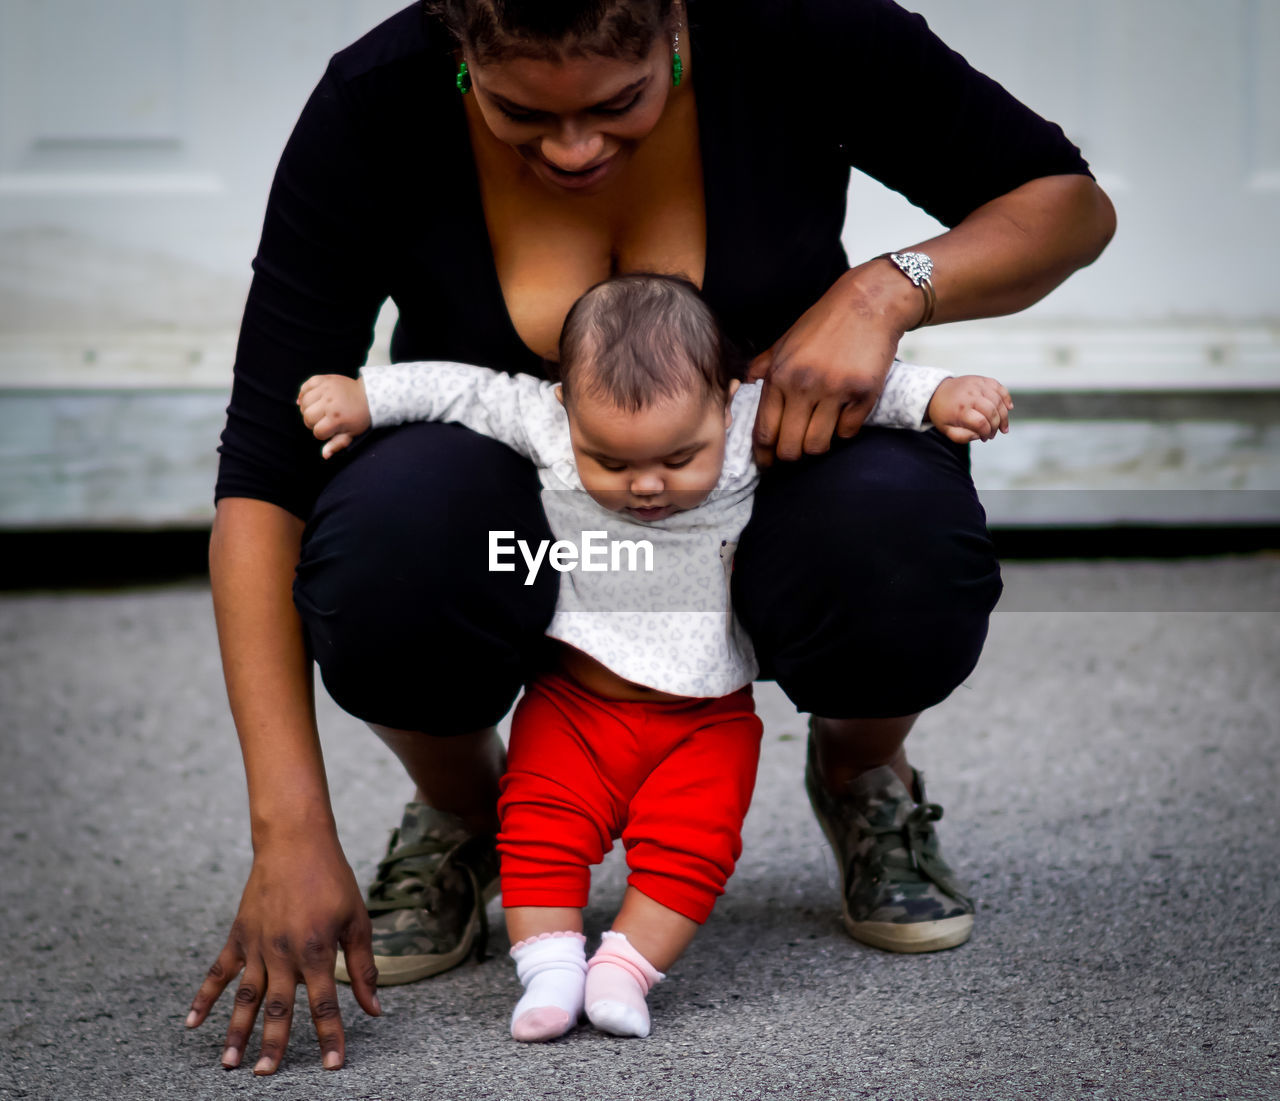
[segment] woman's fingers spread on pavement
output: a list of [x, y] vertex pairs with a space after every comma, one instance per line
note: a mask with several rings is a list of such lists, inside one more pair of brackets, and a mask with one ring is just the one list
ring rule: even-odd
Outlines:
[[378, 975], [371, 946], [371, 931], [367, 914], [361, 913], [339, 937], [351, 983], [352, 992], [357, 1002], [366, 1013], [380, 1017], [382, 1010], [377, 994]]
[[345, 1040], [336, 985], [333, 975], [334, 952], [331, 946], [327, 951], [327, 968], [323, 965], [304, 974], [311, 1014], [320, 1048], [323, 1067], [328, 1070], [338, 1070], [345, 1062]]
[[266, 971], [263, 962], [259, 959], [247, 962], [235, 996], [233, 1009], [226, 1036], [224, 1051], [221, 1059], [222, 1065], [228, 1069], [232, 1069], [240, 1065], [265, 991]]
[[187, 1028], [195, 1028], [205, 1020], [210, 1010], [228, 984], [239, 972], [242, 966], [242, 960], [229, 942], [211, 966], [194, 999], [185, 1022]]
[[290, 967], [286, 965], [278, 971], [278, 975], [289, 976], [284, 982], [273, 976], [263, 1004], [263, 1022], [260, 1055], [254, 1067], [254, 1075], [274, 1074], [283, 1059], [287, 1047], [293, 1015], [296, 979]]

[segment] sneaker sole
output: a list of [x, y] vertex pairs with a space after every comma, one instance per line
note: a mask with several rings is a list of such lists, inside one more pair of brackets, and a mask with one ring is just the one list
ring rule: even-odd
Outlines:
[[843, 924], [850, 936], [861, 943], [887, 951], [899, 953], [920, 953], [938, 951], [959, 946], [970, 939], [974, 922], [973, 915], [969, 914], [938, 920], [906, 923], [854, 921], [848, 909], [847, 886], [843, 868], [839, 868], [841, 861], [839, 847], [830, 830], [826, 819], [814, 802], [812, 794], [808, 793], [811, 806], [827, 841], [836, 859], [840, 876]]
[[843, 922], [849, 935], [860, 942], [884, 950], [899, 953], [920, 953], [937, 951], [959, 946], [970, 938], [974, 922], [973, 916], [965, 914], [949, 918], [923, 922], [894, 923], [888, 922], [854, 922], [846, 909], [843, 915]]
[[[478, 914], [473, 913], [459, 944], [453, 951], [444, 954], [409, 956], [373, 956], [380, 986], [407, 984], [444, 972], [461, 964], [471, 952], [480, 929], [480, 919]], [[339, 949], [335, 962], [335, 980], [350, 985], [351, 979], [346, 967], [344, 953]], [[499, 883], [495, 879], [483, 890], [483, 903], [487, 904], [499, 894]]]

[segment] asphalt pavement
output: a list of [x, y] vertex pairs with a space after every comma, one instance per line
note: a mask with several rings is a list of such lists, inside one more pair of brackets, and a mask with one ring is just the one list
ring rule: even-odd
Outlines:
[[[617, 1040], [583, 1027], [555, 1044], [527, 1046], [509, 1040], [506, 1023], [518, 989], [495, 903], [493, 957], [416, 985], [383, 990], [384, 1017], [365, 1019], [344, 990], [348, 1067], [324, 1073], [301, 999], [292, 1049], [271, 1080], [218, 1067], [229, 996], [199, 1031], [182, 1027], [191, 996], [226, 935], [250, 861], [242, 767], [223, 693], [207, 589], [198, 583], [105, 592], [0, 595], [0, 926], [10, 957], [0, 970], [0, 1098], [576, 1099], [670, 1101], [737, 1099], [1280, 1098], [1280, 555], [1187, 561], [1012, 565], [980, 668], [947, 702], [925, 715], [907, 746], [945, 812], [943, 850], [979, 899], [975, 935], [965, 947], [926, 956], [894, 956], [851, 942], [840, 927], [835, 865], [803, 796], [804, 719], [772, 685], [757, 686], [766, 748], [739, 869], [711, 920], [651, 999], [654, 1027], [648, 1040]], [[361, 881], [367, 880], [410, 788], [391, 757], [360, 724], [322, 700], [322, 736], [343, 843]], [[625, 876], [616, 850], [595, 878], [587, 932], [606, 928]]]

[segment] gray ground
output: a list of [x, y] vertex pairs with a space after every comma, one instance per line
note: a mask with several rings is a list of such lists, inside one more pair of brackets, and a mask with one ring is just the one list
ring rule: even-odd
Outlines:
[[[584, 1029], [551, 1046], [518, 1046], [504, 1031], [517, 988], [499, 929], [493, 958], [419, 985], [383, 991], [384, 1018], [362, 1019], [345, 991], [349, 1066], [339, 1074], [321, 1072], [301, 1001], [293, 1052], [274, 1080], [218, 1069], [225, 1005], [196, 1033], [181, 1026], [192, 992], [225, 936], [249, 862], [242, 774], [220, 684], [207, 592], [194, 586], [102, 594], [37, 594], [0, 597], [0, 921], [10, 956], [0, 972], [0, 1097], [538, 1098], [1280, 1098], [1280, 799], [1280, 557], [1188, 563], [1008, 566], [1009, 594], [977, 674], [912, 735], [913, 754], [947, 812], [943, 835], [948, 855], [980, 897], [976, 935], [966, 947], [929, 957], [897, 957], [856, 945], [842, 933], [835, 901], [836, 871], [802, 795], [803, 720], [771, 686], [760, 687], [767, 745], [741, 866], [715, 916], [652, 999], [655, 1027], [649, 1040], [620, 1041]], [[343, 840], [361, 878], [367, 878], [408, 787], [385, 752], [355, 721], [326, 705], [321, 720]], [[604, 927], [623, 878], [614, 857], [601, 869], [588, 931]]]

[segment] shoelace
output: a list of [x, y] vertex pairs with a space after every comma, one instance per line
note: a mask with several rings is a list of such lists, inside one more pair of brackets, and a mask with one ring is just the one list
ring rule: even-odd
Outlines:
[[[958, 885], [936, 853], [936, 834], [932, 824], [943, 817], [943, 807], [933, 803], [923, 803], [915, 806], [900, 826], [872, 827], [868, 832], [877, 837], [891, 837], [905, 841], [910, 863], [884, 853], [880, 858], [885, 864], [892, 863], [905, 876], [909, 875], [914, 882], [932, 882], [948, 894], [968, 904], [968, 898], [960, 892]], [[884, 844], [877, 841], [877, 849]]]
[[[431, 911], [439, 897], [438, 877], [461, 846], [461, 842], [446, 849], [441, 849], [438, 842], [431, 839], [409, 846], [398, 847], [399, 831], [395, 830], [389, 843], [387, 856], [379, 862], [377, 873], [369, 889], [369, 909], [372, 914], [401, 909], [421, 907]], [[421, 886], [410, 889], [394, 886], [391, 880], [402, 875], [421, 879]], [[416, 863], [418, 867], [406, 866], [410, 862]]]
[[[377, 873], [369, 889], [366, 907], [371, 915], [402, 909], [421, 908], [433, 914], [441, 894], [438, 878], [452, 860], [473, 838], [468, 838], [442, 851], [434, 840], [429, 840], [397, 850], [399, 832], [397, 828], [391, 839], [386, 857], [379, 862]], [[477, 936], [475, 953], [477, 961], [486, 960], [489, 929], [487, 914], [480, 885], [474, 869], [459, 860], [459, 865], [466, 875], [471, 886], [473, 902], [479, 912], [480, 927]], [[424, 869], [421, 888], [412, 890], [395, 887], [388, 882], [393, 868], [407, 861], [425, 857], [439, 858], [434, 865]]]

